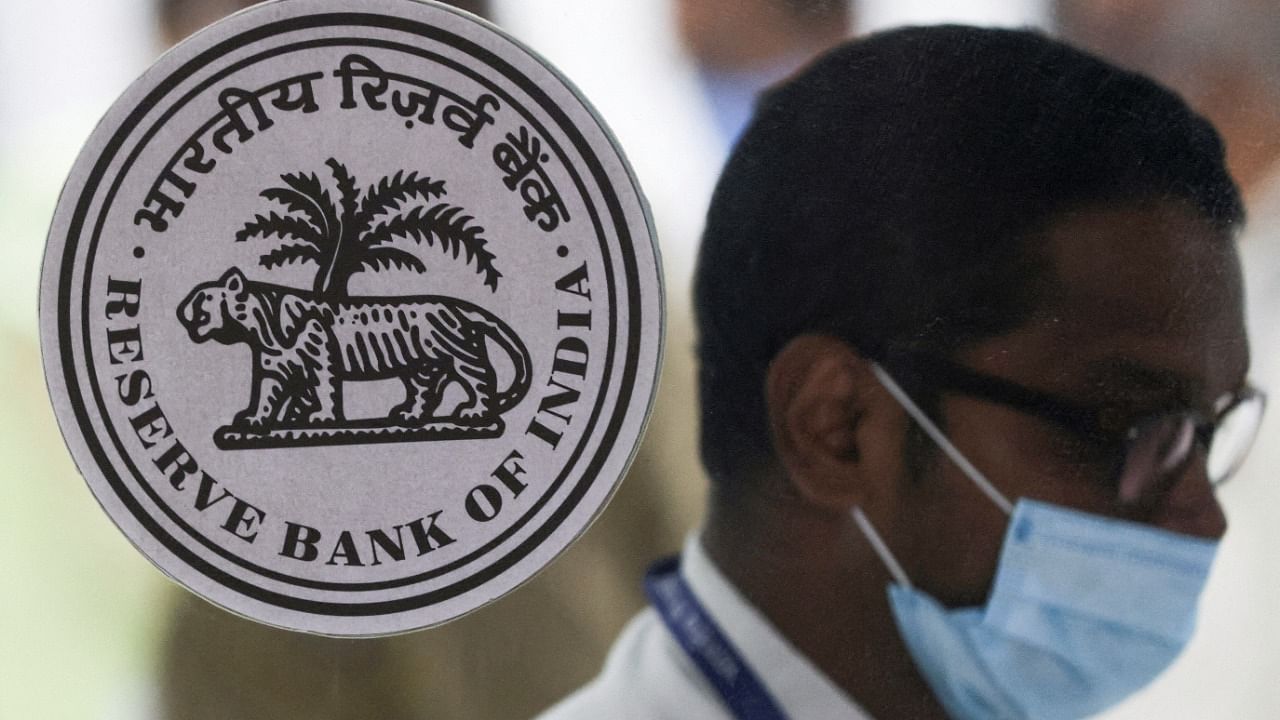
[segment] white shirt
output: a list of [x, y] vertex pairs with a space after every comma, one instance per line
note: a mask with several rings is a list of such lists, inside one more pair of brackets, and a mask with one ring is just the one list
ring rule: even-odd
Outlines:
[[[594, 680], [540, 716], [537, 720], [734, 720], [720, 696], [685, 653], [653, 608], [647, 608], [629, 622], [609, 653], [602, 672]], [[788, 718], [799, 720], [834, 718], [853, 720], [868, 720], [872, 718], [785, 639], [738, 591], [711, 562], [696, 535], [687, 540], [681, 556], [681, 574], [704, 609], [758, 677]]]

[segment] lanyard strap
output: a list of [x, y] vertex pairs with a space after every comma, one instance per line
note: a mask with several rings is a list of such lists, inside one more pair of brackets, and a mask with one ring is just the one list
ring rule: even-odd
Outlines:
[[644, 580], [646, 594], [665, 625], [691, 660], [720, 695], [734, 716], [740, 720], [786, 720], [786, 716], [749, 666], [709, 615], [680, 574], [678, 556], [659, 561], [651, 567]]

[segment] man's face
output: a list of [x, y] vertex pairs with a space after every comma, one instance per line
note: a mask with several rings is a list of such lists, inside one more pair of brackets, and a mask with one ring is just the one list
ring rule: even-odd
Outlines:
[[[1239, 265], [1233, 243], [1186, 205], [1156, 203], [1092, 208], [1060, 218], [1044, 234], [1055, 282], [1032, 320], [1014, 332], [982, 342], [955, 358], [968, 368], [1101, 410], [1118, 431], [1157, 412], [1193, 409], [1213, 418], [1216, 400], [1241, 388], [1248, 366]], [[1025, 496], [1102, 515], [1120, 516], [1190, 535], [1220, 537], [1226, 521], [1205, 475], [1204, 448], [1198, 446], [1189, 466], [1155, 502], [1139, 511], [1126, 509], [1117, 502], [1114, 467], [1090, 448], [1086, 440], [1040, 418], [978, 398], [943, 391], [938, 416], [953, 443], [1011, 501]], [[897, 538], [909, 577], [950, 605], [982, 603], [990, 587], [1008, 518], [949, 461], [937, 452], [921, 476], [904, 479], [895, 525], [910, 537]]]

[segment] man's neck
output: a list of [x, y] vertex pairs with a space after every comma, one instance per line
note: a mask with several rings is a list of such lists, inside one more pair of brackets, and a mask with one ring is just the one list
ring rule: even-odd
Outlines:
[[945, 714], [924, 683], [899, 636], [886, 597], [887, 574], [866, 543], [849, 522], [823, 515], [795, 499], [773, 497], [767, 502], [726, 504], [713, 497], [701, 539], [710, 559], [751, 604], [757, 608], [792, 645], [874, 717], [946, 718]]

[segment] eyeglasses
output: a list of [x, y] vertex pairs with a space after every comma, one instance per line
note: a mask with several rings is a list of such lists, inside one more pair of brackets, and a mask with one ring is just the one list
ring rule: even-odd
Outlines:
[[1142, 504], [1160, 496], [1182, 474], [1193, 457], [1197, 442], [1206, 449], [1206, 474], [1211, 485], [1220, 486], [1236, 473], [1253, 445], [1265, 410], [1266, 394], [1248, 383], [1237, 393], [1221, 398], [1211, 419], [1192, 409], [1164, 412], [1145, 417], [1119, 433], [1108, 427], [1105, 417], [1107, 410], [1086, 406], [997, 377], [986, 375], [945, 359], [930, 356], [914, 355], [897, 357], [892, 365], [909, 368], [922, 384], [961, 393], [1012, 408], [1047, 421], [1104, 449], [1113, 449], [1114, 480], [1120, 505]]

